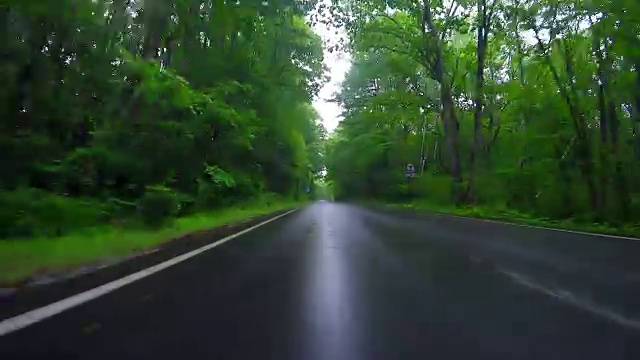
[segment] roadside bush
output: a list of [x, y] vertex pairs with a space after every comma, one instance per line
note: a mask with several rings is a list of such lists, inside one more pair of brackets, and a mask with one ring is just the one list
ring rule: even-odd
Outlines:
[[412, 182], [413, 192], [418, 198], [434, 205], [448, 205], [452, 204], [451, 197], [451, 177], [447, 175], [434, 175], [427, 173], [425, 173]]
[[277, 194], [269, 192], [265, 192], [267, 193], [261, 193], [254, 197], [255, 201], [254, 200], [255, 203], [262, 204], [267, 206], [271, 206], [278, 203], [278, 202], [282, 201], [282, 198]]
[[198, 187], [197, 202], [199, 207], [205, 209], [209, 209], [227, 205], [230, 198], [236, 185], [235, 179], [233, 175], [217, 166], [210, 166], [206, 165], [204, 173], [204, 176], [198, 180]]
[[179, 193], [176, 195], [178, 203], [178, 210], [176, 215], [179, 217], [187, 216], [193, 214], [197, 211], [197, 201], [192, 195], [183, 193]]
[[564, 182], [560, 179], [554, 182], [550, 182], [546, 187], [540, 189], [535, 199], [535, 212], [540, 215], [553, 219], [565, 219], [572, 218], [578, 222], [591, 222], [596, 220], [596, 215], [590, 208], [587, 189], [585, 185], [580, 181], [579, 177], [575, 176], [572, 182]]
[[95, 201], [91, 201], [52, 194], [41, 190], [29, 188], [23, 188], [12, 191], [0, 191], [0, 238], [9, 238], [39, 236], [59, 236], [76, 229], [96, 226], [108, 220], [112, 215], [109, 207]]
[[138, 212], [145, 224], [151, 226], [159, 226], [164, 224], [177, 214], [179, 209], [179, 204], [177, 195], [170, 190], [162, 187], [149, 187], [138, 203]]
[[504, 173], [496, 171], [492, 174], [478, 174], [475, 184], [475, 193], [476, 197], [475, 200], [476, 204], [488, 205], [493, 207], [505, 205], [509, 196], [507, 191], [508, 189], [505, 185], [506, 181], [505, 180], [506, 177]]

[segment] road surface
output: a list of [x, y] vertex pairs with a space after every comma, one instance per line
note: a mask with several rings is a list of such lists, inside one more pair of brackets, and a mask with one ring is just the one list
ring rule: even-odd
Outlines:
[[0, 359], [52, 358], [67, 359], [296, 359], [310, 360], [419, 359], [640, 359], [640, 241], [590, 236], [452, 217], [370, 209], [340, 203], [318, 202], [169, 268], [24, 329], [0, 337]]

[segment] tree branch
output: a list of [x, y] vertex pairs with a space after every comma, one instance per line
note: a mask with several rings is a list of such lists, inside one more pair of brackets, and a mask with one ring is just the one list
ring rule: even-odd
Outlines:
[[378, 15], [378, 16], [381, 17], [391, 20], [398, 28], [403, 30], [405, 29], [396, 19], [389, 15], [385, 13], [383, 13]]
[[424, 66], [423, 60], [425, 60], [418, 54], [412, 53], [400, 47], [394, 47], [386, 45], [379, 44], [375, 46], [375, 48], [389, 51], [407, 56], [412, 60], [419, 64]]
[[[459, 8], [460, 4], [455, 2], [452, 2], [451, 6], [448, 11], [445, 20], [444, 28], [441, 34], [440, 39], [442, 41], [444, 41], [445, 37], [447, 36], [451, 29], [449, 26], [451, 22], [450, 19], [453, 15], [454, 17], [456, 13]], [[454, 3], [456, 4], [455, 8], [453, 8]]]
[[494, 14], [495, 16], [495, 11], [498, 1], [499, 0], [494, 0], [491, 4], [488, 14], [486, 14], [486, 25], [489, 25], [493, 19]]

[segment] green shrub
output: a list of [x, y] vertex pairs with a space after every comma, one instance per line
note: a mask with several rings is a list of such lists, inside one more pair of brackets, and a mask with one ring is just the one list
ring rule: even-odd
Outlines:
[[413, 188], [413, 192], [418, 198], [434, 205], [449, 205], [453, 203], [452, 198], [452, 181], [450, 176], [446, 175], [434, 175], [427, 173], [425, 173], [412, 181], [411, 185]]
[[576, 180], [566, 183], [560, 180], [551, 182], [545, 187], [541, 187], [535, 199], [535, 212], [551, 219], [565, 219], [572, 218], [579, 222], [588, 222], [596, 220], [590, 208], [587, 189], [585, 185], [580, 180]]
[[495, 173], [493, 174], [478, 174], [475, 181], [475, 186], [476, 204], [480, 204], [492, 206], [498, 206], [506, 204], [507, 200], [509, 196], [508, 189], [505, 185], [505, 176], [501, 173]]
[[204, 176], [198, 180], [197, 204], [200, 208], [209, 209], [227, 205], [230, 205], [229, 201], [236, 187], [236, 181], [233, 175], [217, 166], [210, 166], [206, 165], [204, 173]]
[[265, 192], [265, 186], [261, 179], [257, 178], [253, 178], [249, 175], [245, 173], [234, 173], [235, 181], [235, 186], [233, 190], [234, 197], [245, 198], [250, 198], [256, 195]]
[[203, 209], [207, 209], [215, 207], [219, 205], [221, 201], [221, 192], [219, 187], [207, 180], [198, 179], [198, 185], [197, 196], [196, 201], [199, 208]]
[[129, 201], [114, 197], [110, 197], [106, 202], [106, 206], [111, 210], [111, 212], [117, 216], [130, 216], [135, 214], [137, 210], [137, 205], [135, 202]]
[[177, 216], [180, 217], [189, 215], [194, 214], [198, 210], [196, 205], [197, 205], [196, 199], [192, 195], [184, 193], [178, 193], [177, 195], [178, 205], [178, 209]]
[[278, 203], [282, 201], [282, 198], [278, 195], [274, 193], [268, 192], [264, 192], [266, 193], [261, 193], [256, 196], [253, 197], [255, 203], [268, 206], [271, 206]]
[[150, 226], [159, 226], [167, 222], [179, 212], [179, 204], [177, 195], [169, 189], [158, 187], [149, 187], [143, 196], [138, 202], [138, 211], [144, 223]]
[[53, 194], [41, 190], [29, 188], [22, 188], [14, 191], [0, 191], [0, 238], [8, 238], [38, 236], [59, 236], [75, 229], [95, 226], [109, 220], [113, 215], [110, 207], [102, 203]]

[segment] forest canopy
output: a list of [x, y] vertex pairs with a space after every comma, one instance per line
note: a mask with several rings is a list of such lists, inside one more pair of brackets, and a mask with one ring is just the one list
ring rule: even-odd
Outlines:
[[286, 197], [300, 197], [322, 169], [321, 142], [326, 133], [310, 103], [325, 80], [322, 43], [304, 19], [316, 2], [287, 0], [242, 0], [233, 2], [190, 0], [7, 0], [0, 5], [0, 19], [3, 55], [0, 61], [0, 119], [0, 237], [61, 234], [71, 228], [96, 225], [137, 211], [149, 223], [161, 222], [170, 217], [225, 206], [268, 194]]
[[[511, 209], [554, 219], [575, 218], [600, 222], [637, 222], [640, 218], [640, 189], [637, 182], [640, 156], [640, 11], [635, 0], [333, 0], [211, 1], [189, 0], [5, 0], [0, 7], [3, 55], [0, 64], [1, 131], [0, 202], [1, 237], [61, 234], [71, 228], [101, 224], [137, 214], [151, 223], [265, 196], [300, 197], [327, 171], [327, 179], [336, 197], [391, 201], [420, 200], [440, 206], [487, 206]], [[328, 137], [311, 104], [327, 79], [322, 39], [311, 30], [314, 22], [345, 29], [346, 36], [327, 48], [349, 52], [354, 63], [334, 100], [344, 109], [344, 122]], [[417, 175], [408, 179], [404, 171], [412, 163]]]
[[[333, 3], [348, 33], [347, 46], [355, 61], [336, 99], [345, 109], [345, 119], [328, 141], [327, 158], [329, 177], [338, 198], [377, 198], [392, 201], [419, 199], [438, 205], [478, 205], [512, 209], [554, 219], [572, 218], [613, 223], [640, 221], [640, 133], [640, 8], [635, 0], [608, 1], [604, 0], [347, 0]], [[415, 164], [418, 177], [406, 179], [406, 165]]]

